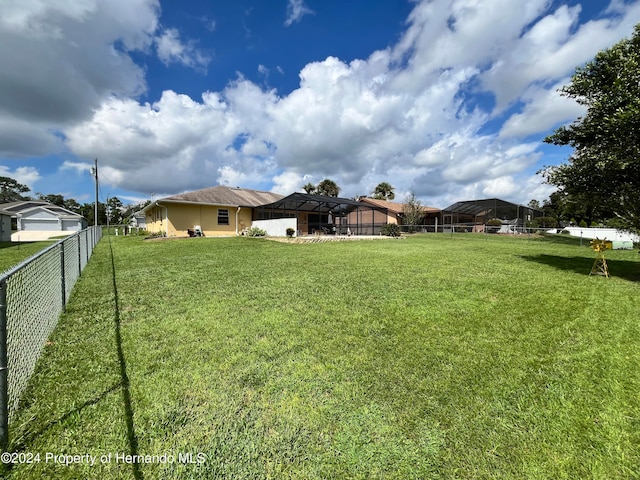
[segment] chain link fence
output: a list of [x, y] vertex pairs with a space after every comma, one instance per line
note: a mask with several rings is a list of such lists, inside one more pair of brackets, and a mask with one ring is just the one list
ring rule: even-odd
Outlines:
[[438, 225], [400, 225], [400, 229], [402, 233], [447, 233], [445, 234], [459, 233], [505, 234], [522, 235], [541, 233], [554, 232], [561, 229], [537, 227], [531, 227], [506, 223], [502, 225], [490, 225], [479, 223], [460, 223]]
[[20, 398], [35, 368], [36, 363], [48, 338], [54, 329], [76, 282], [89, 259], [95, 246], [102, 237], [102, 227], [91, 227], [54, 244], [9, 270], [0, 276], [0, 441], [4, 448], [8, 442], [8, 424], [18, 408]]

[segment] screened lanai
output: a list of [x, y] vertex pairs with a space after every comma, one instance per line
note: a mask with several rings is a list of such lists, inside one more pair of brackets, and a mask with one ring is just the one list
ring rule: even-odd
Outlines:
[[488, 220], [495, 219], [517, 226], [525, 226], [527, 222], [544, 215], [542, 211], [528, 206], [513, 203], [496, 198], [487, 199], [463, 201], [457, 202], [442, 210], [443, 220], [443, 226], [452, 225], [484, 225]]
[[266, 220], [284, 218], [296, 218], [298, 235], [327, 234], [350, 235], [374, 235], [379, 233], [381, 227], [387, 223], [387, 209], [344, 198], [302, 193], [294, 193], [273, 203], [255, 207], [253, 220]]

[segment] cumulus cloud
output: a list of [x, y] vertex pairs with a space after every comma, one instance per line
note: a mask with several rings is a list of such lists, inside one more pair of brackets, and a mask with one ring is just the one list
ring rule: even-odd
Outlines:
[[[348, 63], [332, 56], [308, 63], [299, 73], [300, 83], [292, 92], [280, 93], [239, 76], [218, 92], [206, 92], [198, 99], [168, 89], [154, 102], [140, 103], [138, 95], [145, 89], [144, 75], [125, 50], [113, 47], [115, 39], [126, 39], [127, 48], [156, 51], [161, 61], [205, 69], [208, 61], [191, 42], [182, 40], [177, 29], [158, 30], [158, 4], [152, 1], [127, 1], [146, 13], [139, 18], [119, 17], [105, 26], [97, 27], [94, 18], [106, 8], [102, 3], [85, 0], [71, 7], [33, 0], [32, 14], [25, 20], [16, 7], [0, 26], [0, 59], [7, 39], [17, 43], [37, 21], [47, 24], [48, 42], [27, 38], [26, 44], [46, 63], [53, 52], [54, 60], [70, 68], [66, 81], [78, 83], [79, 104], [70, 105], [72, 96], [45, 88], [42, 72], [27, 82], [26, 107], [19, 109], [3, 96], [0, 100], [0, 124], [28, 132], [27, 121], [39, 118], [32, 151], [44, 151], [64, 141], [64, 146], [80, 158], [104, 158], [106, 175], [114, 184], [133, 191], [174, 193], [221, 183], [288, 193], [298, 190], [310, 179], [315, 182], [327, 177], [336, 180], [345, 196], [369, 194], [380, 180], [394, 184], [399, 201], [412, 190], [433, 205], [442, 206], [464, 198], [500, 196], [523, 203], [533, 198], [544, 199], [550, 191], [535, 174], [541, 137], [546, 131], [581, 114], [580, 108], [554, 91], [568, 79], [574, 67], [633, 31], [633, 25], [640, 20], [640, 4], [614, 3], [616, 14], [578, 25], [579, 7], [553, 6], [548, 0], [532, 0], [525, 3], [502, 0], [436, 0], [417, 2], [396, 45]], [[71, 56], [71, 37], [79, 39], [82, 31], [96, 47], [99, 61], [108, 62], [89, 75], [90, 60]], [[289, 17], [293, 23], [309, 12], [303, 2], [290, 1]], [[16, 79], [4, 70], [0, 73], [0, 84], [20, 94]], [[270, 72], [263, 64], [257, 67], [263, 78]], [[5, 150], [19, 153], [19, 144]], [[62, 113], [50, 107], [56, 100]], [[92, 36], [90, 27], [103, 29]]]
[[[170, 170], [173, 189], [195, 185], [206, 177], [221, 183], [246, 185], [251, 179], [262, 178], [253, 184], [270, 183], [275, 191], [298, 190], [304, 174], [336, 178], [346, 194], [366, 194], [375, 180], [396, 182], [400, 191], [413, 190], [436, 199], [463, 192], [516, 198], [522, 191], [521, 184], [536, 176], [529, 172], [540, 157], [536, 143], [523, 143], [524, 139], [577, 116], [581, 110], [555, 92], [576, 64], [570, 57], [580, 50], [580, 58], [588, 58], [622, 32], [624, 20], [600, 20], [575, 28], [579, 9], [563, 6], [547, 13], [548, 1], [534, 0], [521, 7], [504, 0], [482, 2], [436, 0], [415, 5], [406, 32], [394, 47], [372, 53], [369, 58], [346, 63], [333, 57], [307, 64], [300, 73], [300, 87], [282, 97], [240, 77], [221, 92], [204, 94], [202, 102], [167, 91], [157, 103], [141, 105], [134, 101], [113, 98], [97, 111], [92, 120], [67, 131], [70, 148], [79, 155], [105, 151], [114, 167], [126, 170], [153, 165], [154, 172]], [[498, 134], [478, 134], [488, 121], [517, 98], [525, 106], [509, 117]], [[495, 111], [469, 101], [482, 90], [496, 97]], [[593, 46], [587, 49], [586, 34], [597, 37]], [[150, 185], [162, 180], [151, 172]], [[266, 67], [261, 65], [257, 68], [265, 75]], [[134, 182], [123, 178], [124, 186]]]
[[9, 157], [34, 156], [59, 153], [64, 147], [61, 132], [67, 127], [92, 118], [93, 111], [100, 109], [106, 99], [113, 95], [123, 98], [135, 98], [146, 91], [145, 71], [130, 57], [133, 51], [151, 54], [153, 45], [157, 45], [157, 53], [165, 63], [178, 62], [194, 68], [205, 68], [209, 58], [197, 51], [193, 42], [181, 42], [174, 29], [159, 31], [160, 4], [158, 0], [79, 0], [71, 2], [60, 0], [40, 0], [18, 1], [10, 0], [3, 3], [0, 18], [0, 92], [0, 150], [0, 154]]

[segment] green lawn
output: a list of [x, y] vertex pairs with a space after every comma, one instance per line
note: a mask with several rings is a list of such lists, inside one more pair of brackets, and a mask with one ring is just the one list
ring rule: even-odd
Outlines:
[[[106, 478], [345, 479], [480, 478], [617, 479], [638, 478], [640, 467], [640, 257], [636, 251], [606, 252], [612, 277], [589, 276], [595, 254], [571, 238], [534, 239], [466, 234], [429, 235], [398, 240], [306, 244], [288, 244], [248, 238], [213, 239], [207, 238], [146, 242], [138, 237], [109, 237], [99, 243], [46, 350], [11, 428], [11, 451], [40, 455], [40, 462], [16, 465], [4, 472], [8, 478]], [[96, 464], [59, 465], [45, 453], [96, 456]], [[166, 455], [151, 463], [127, 463], [115, 455]], [[204, 463], [180, 463], [189, 452]]]
[[40, 242], [26, 242], [22, 243], [14, 242], [0, 242], [0, 273], [4, 272], [10, 268], [18, 264], [33, 255], [41, 251], [53, 243], [53, 241], [42, 241]]

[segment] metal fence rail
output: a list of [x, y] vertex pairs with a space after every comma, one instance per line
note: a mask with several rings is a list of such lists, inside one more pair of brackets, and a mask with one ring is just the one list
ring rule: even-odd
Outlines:
[[76, 282], [87, 263], [95, 246], [102, 236], [102, 227], [90, 227], [54, 244], [9, 270], [0, 276], [0, 442], [3, 449], [8, 445], [8, 423], [18, 409], [20, 397], [26, 386], [47, 339], [54, 329]]

